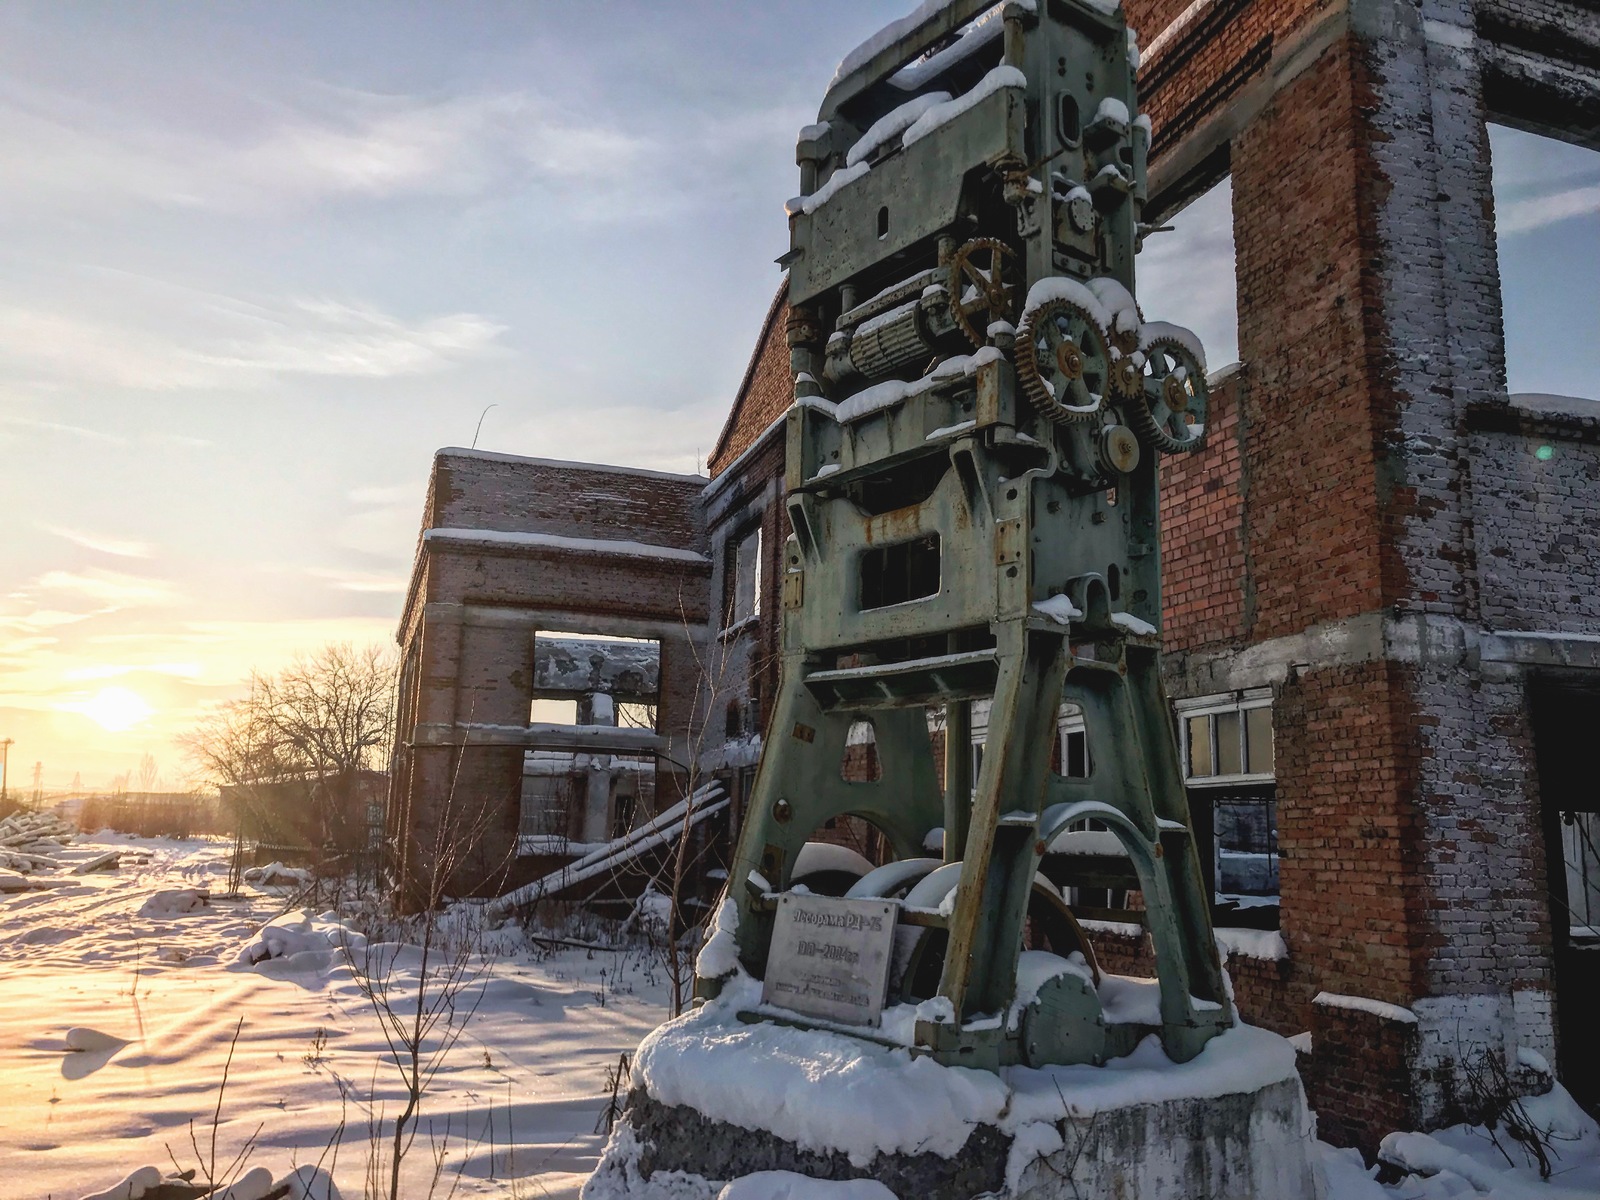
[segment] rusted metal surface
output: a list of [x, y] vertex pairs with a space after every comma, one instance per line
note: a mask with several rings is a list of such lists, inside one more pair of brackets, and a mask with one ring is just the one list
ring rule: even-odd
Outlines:
[[[917, 1046], [947, 1062], [990, 1068], [1017, 1061], [1105, 1061], [1156, 1031], [1174, 1059], [1188, 1059], [1234, 1018], [1224, 990], [1159, 671], [1158, 458], [1202, 441], [1206, 388], [1198, 343], [1183, 329], [1146, 323], [1132, 296], [1150, 126], [1139, 118], [1123, 20], [1081, 0], [1005, 4], [998, 17], [969, 26], [990, 0], [954, 0], [893, 40], [850, 59], [797, 148], [804, 196], [790, 203], [790, 341], [796, 403], [788, 418], [787, 504], [794, 533], [786, 547], [781, 682], [767, 742], [731, 875], [742, 966], [760, 978], [768, 958], [775, 895], [789, 888], [797, 855], [817, 828], [846, 813], [872, 821], [902, 864], [863, 894], [901, 902], [903, 936], [889, 1002], [943, 1001], [915, 1025]], [[1037, 871], [1054, 836], [1092, 820], [1120, 840], [1156, 948], [1161, 1016], [1154, 1024], [1108, 1020], [1094, 980], [1054, 985], [1014, 1009], [1023, 946], [1094, 960], [1066, 900]], [[1069, 779], [1050, 768], [1061, 703], [1083, 711], [1093, 774]], [[874, 782], [848, 782], [841, 768], [852, 728], [870, 721], [881, 774]], [[967, 756], [968, 702], [991, 700], [987, 748], [975, 773]], [[949, 731], [942, 784], [930, 736], [930, 709]], [[938, 90], [956, 99], [895, 112], [901, 105]], [[699, 980], [700, 995], [715, 994], [721, 980]], [[938, 838], [944, 865], [925, 857]]]

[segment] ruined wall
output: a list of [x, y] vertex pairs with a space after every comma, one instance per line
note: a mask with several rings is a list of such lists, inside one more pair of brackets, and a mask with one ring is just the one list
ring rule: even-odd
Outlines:
[[1474, 482], [1473, 522], [1483, 621], [1488, 629], [1593, 632], [1600, 624], [1600, 523], [1592, 516], [1600, 487], [1600, 404], [1590, 413], [1573, 404], [1519, 397], [1511, 409], [1485, 408], [1469, 413]]
[[[658, 723], [667, 756], [685, 762], [707, 628], [709, 561], [699, 500], [704, 478], [464, 451], [441, 451], [430, 479], [424, 529], [400, 633], [407, 691], [403, 691], [390, 826], [402, 886], [415, 891], [446, 857], [451, 889], [495, 891], [517, 876], [516, 848], [525, 749], [537, 743], [530, 730], [534, 642], [539, 631], [653, 638], [661, 642]], [[664, 771], [658, 804], [677, 799]]]
[[[1231, 172], [1242, 368], [1216, 398], [1208, 447], [1179, 464], [1163, 463], [1163, 542], [1169, 687], [1178, 696], [1273, 685], [1283, 918], [1290, 1018], [1319, 1031], [1312, 1070], [1331, 1137], [1368, 1146], [1384, 1122], [1436, 1123], [1460, 1108], [1462, 1057], [1526, 1046], [1553, 1054], [1549, 917], [1528, 692], [1539, 671], [1600, 669], [1585, 640], [1600, 632], [1599, 475], [1592, 410], [1536, 414], [1507, 401], [1486, 120], [1595, 143], [1600, 103], [1594, 22], [1572, 3], [1215, 3], [1130, 3], [1146, 54], [1140, 89], [1154, 120], [1150, 210], [1158, 216]], [[1386, 999], [1414, 1014], [1416, 1026], [1398, 1042], [1347, 1017], [1312, 1013], [1309, 998], [1320, 990]], [[1393, 1112], [1362, 1104], [1364, 1094], [1399, 1087]]]
[[1160, 463], [1163, 638], [1169, 652], [1238, 640], [1247, 633], [1251, 604], [1240, 582], [1245, 576], [1246, 533], [1244, 524], [1243, 425], [1240, 419], [1240, 402], [1247, 383], [1242, 369], [1214, 379], [1208, 402], [1206, 446], [1198, 452], [1164, 457]]
[[719, 476], [754, 444], [761, 434], [788, 409], [793, 399], [793, 385], [786, 331], [789, 312], [786, 281], [776, 294], [724, 427], [708, 460], [708, 468], [713, 477]]
[[[705, 770], [724, 779], [734, 794], [734, 830], [744, 812], [744, 787], [762, 744], [777, 688], [781, 619], [781, 589], [785, 544], [790, 531], [783, 490], [785, 451], [784, 430], [780, 427], [745, 448], [740, 456], [725, 464], [706, 493], [705, 508], [713, 564], [710, 589], [714, 602], [713, 622], [718, 631], [709, 656], [711, 686], [703, 697], [702, 740], [697, 753]], [[755, 526], [761, 529], [760, 613], [754, 618], [729, 627], [727, 599], [732, 595], [735, 545]], [[769, 363], [782, 357], [782, 370], [787, 380], [787, 348], [780, 331], [779, 341], [764, 343]]]

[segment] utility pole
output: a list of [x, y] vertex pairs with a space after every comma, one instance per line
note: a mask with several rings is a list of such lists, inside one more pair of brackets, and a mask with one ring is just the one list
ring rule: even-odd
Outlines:
[[7, 799], [8, 777], [8, 748], [15, 743], [13, 738], [0, 739], [0, 806], [3, 806]]

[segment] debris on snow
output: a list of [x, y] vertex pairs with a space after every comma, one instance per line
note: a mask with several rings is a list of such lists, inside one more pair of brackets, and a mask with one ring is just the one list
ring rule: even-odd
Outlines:
[[160, 1169], [147, 1165], [134, 1171], [117, 1184], [108, 1189], [83, 1196], [81, 1200], [139, 1200], [148, 1192], [162, 1184], [163, 1178]]
[[142, 917], [164, 919], [186, 916], [209, 907], [209, 892], [195, 889], [165, 889], [153, 893], [141, 906], [137, 914]]
[[244, 880], [262, 887], [300, 887], [310, 882], [311, 873], [308, 869], [287, 867], [281, 862], [276, 860], [263, 866], [251, 867], [244, 871], [243, 876]]

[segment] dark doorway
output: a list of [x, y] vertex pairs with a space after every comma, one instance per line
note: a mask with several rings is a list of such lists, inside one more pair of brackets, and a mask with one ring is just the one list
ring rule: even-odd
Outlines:
[[1600, 778], [1594, 771], [1588, 745], [1600, 723], [1600, 692], [1545, 684], [1534, 692], [1533, 713], [1554, 955], [1556, 1025], [1559, 1044], [1559, 1073], [1565, 1086], [1591, 1114], [1600, 1113], [1600, 1073], [1593, 1068], [1600, 1059], [1600, 1025], [1593, 1017], [1600, 1004], [1600, 847]]

